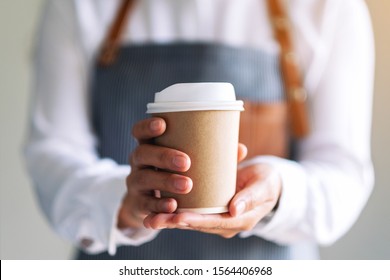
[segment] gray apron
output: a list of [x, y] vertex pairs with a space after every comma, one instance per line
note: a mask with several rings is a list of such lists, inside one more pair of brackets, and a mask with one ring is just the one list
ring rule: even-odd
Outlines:
[[[96, 66], [91, 92], [93, 126], [98, 139], [98, 150], [100, 157], [113, 159], [119, 164], [128, 164], [128, 156], [137, 145], [136, 141], [131, 136], [131, 129], [137, 121], [150, 117], [146, 113], [146, 104], [153, 101], [155, 93], [174, 83], [199, 82], [229, 82], [233, 84], [238, 98], [258, 102], [277, 102], [284, 98], [283, 85], [280, 72], [278, 56], [267, 53], [260, 50], [230, 47], [223, 45], [198, 43], [194, 44], [177, 43], [157, 45], [133, 45], [122, 48], [115, 63], [107, 67]], [[224, 239], [216, 235], [184, 230], [167, 229], [161, 231], [155, 239], [140, 246], [120, 246], [115, 256], [110, 256], [107, 252], [94, 255], [79, 251], [77, 259], [220, 259], [310, 259], [318, 257], [317, 248], [311, 244], [299, 244], [292, 246], [281, 246], [258, 237]]]

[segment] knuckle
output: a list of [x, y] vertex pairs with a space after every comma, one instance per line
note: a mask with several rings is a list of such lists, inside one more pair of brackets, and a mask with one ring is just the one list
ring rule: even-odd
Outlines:
[[148, 128], [149, 121], [147, 120], [141, 120], [133, 125], [131, 132], [132, 136], [139, 140], [139, 138], [141, 138], [145, 135], [146, 135], [148, 131], [147, 126]]
[[138, 146], [130, 155], [130, 165], [133, 166], [137, 166], [138, 160], [139, 162], [140, 147]]
[[134, 175], [134, 180], [137, 185], [140, 186], [145, 186], [147, 183], [147, 176], [144, 176], [143, 172], [136, 172], [135, 177]]
[[164, 206], [164, 201], [163, 199], [159, 199], [155, 205], [155, 209], [154, 207], [153, 212], [163, 212]]
[[131, 155], [131, 162], [132, 166], [141, 166], [143, 158], [145, 158], [145, 145], [138, 145], [134, 150]]
[[231, 228], [231, 226], [227, 221], [221, 220], [215, 227], [215, 229], [222, 229], [222, 230]]
[[160, 153], [159, 158], [160, 162], [161, 162], [166, 165], [169, 166], [170, 166], [171, 159], [172, 155], [171, 151], [165, 149]]
[[163, 176], [162, 181], [162, 186], [165, 188], [163, 189], [168, 191], [171, 190], [174, 183], [174, 179], [173, 175], [169, 174], [171, 175], [167, 175]]
[[134, 181], [133, 177], [134, 179], [134, 174], [132, 173], [133, 174], [129, 174], [126, 178], [126, 185], [129, 192], [130, 189], [133, 184], [133, 179]]
[[144, 214], [151, 212], [152, 211], [148, 211], [150, 207], [150, 204], [148, 199], [143, 199], [139, 201], [139, 210]]
[[137, 190], [136, 176], [133, 173], [126, 178], [126, 182], [127, 190], [128, 194], [132, 197], [136, 197], [138, 195]]

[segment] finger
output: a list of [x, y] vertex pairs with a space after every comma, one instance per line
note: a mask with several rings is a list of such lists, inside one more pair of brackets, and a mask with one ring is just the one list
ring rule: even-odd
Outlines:
[[221, 236], [225, 238], [231, 238], [238, 234], [241, 231], [234, 229], [229, 229], [211, 228], [195, 228], [187, 227], [189, 228], [184, 228], [182, 229], [188, 230], [197, 231], [205, 233], [217, 235]]
[[130, 160], [132, 167], [136, 167], [140, 168], [147, 167], [156, 167], [160, 169], [175, 171], [179, 172], [183, 172], [187, 171], [190, 167], [191, 163], [189, 156], [182, 152], [174, 149], [153, 145], [148, 144], [144, 144], [137, 147], [132, 154]]
[[[175, 228], [200, 231], [219, 234], [222, 229], [220, 226], [216, 226], [207, 224], [203, 224], [201, 220], [198, 221], [195, 217], [195, 220], [191, 220], [191, 214], [188, 216], [182, 214], [184, 213], [176, 214], [170, 214], [152, 213], [144, 219], [144, 226], [148, 228], [158, 229], [169, 228]], [[186, 222], [180, 221], [182, 219], [187, 220]], [[179, 220], [178, 217], [182, 217]]]
[[173, 213], [177, 208], [177, 203], [175, 199], [171, 198], [158, 198], [150, 196], [144, 196], [142, 199], [138, 200], [138, 209], [141, 213], [145, 215], [149, 215], [151, 213]]
[[127, 185], [144, 192], [155, 191], [155, 190], [168, 192], [172, 193], [185, 194], [190, 192], [193, 184], [190, 178], [182, 175], [169, 173], [170, 172], [157, 171], [150, 169], [145, 169], [135, 172], [133, 175], [128, 177], [128, 183]]
[[238, 162], [240, 162], [247, 156], [248, 150], [246, 146], [247, 145], [245, 145], [241, 143], [239, 143], [238, 146]]
[[173, 218], [176, 214], [171, 214], [155, 213], [151, 213], [144, 219], [143, 223], [146, 228], [155, 229], [174, 228], [172, 220]]
[[166, 126], [164, 119], [155, 117], [147, 119], [138, 122], [134, 125], [132, 130], [132, 134], [138, 141], [138, 142], [142, 143], [146, 142], [152, 138], [162, 135], [165, 132]]
[[219, 235], [225, 238], [232, 238], [242, 230], [246, 228], [242, 228], [243, 221], [233, 217], [229, 213], [217, 214], [211, 214], [203, 215], [192, 213], [181, 213], [173, 218], [173, 222], [176, 223], [177, 227], [188, 230], [198, 231], [206, 233]]
[[231, 215], [229, 213], [215, 214], [208, 214], [204, 215], [195, 213], [185, 212], [183, 213], [179, 213], [173, 220], [174, 223], [179, 225], [183, 227], [191, 228], [196, 230], [207, 229], [217, 229], [215, 230], [224, 229], [232, 229], [236, 227], [235, 222]]
[[258, 223], [259, 219], [267, 213], [267, 209], [262, 209], [265, 207], [254, 208], [255, 211], [246, 212], [245, 215], [238, 217], [232, 217], [229, 213], [217, 214], [211, 214], [203, 215], [192, 213], [181, 213], [172, 218], [173, 222], [179, 225], [184, 229], [194, 230], [204, 232], [221, 235], [225, 238], [230, 238], [234, 236], [238, 233], [242, 231], [247, 231], [252, 230], [254, 226]]
[[178, 229], [195, 231], [202, 232], [204, 233], [217, 235], [221, 236], [225, 238], [231, 238], [238, 234], [240, 231], [236, 229], [228, 229], [216, 228], [196, 227], [190, 227], [192, 226], [183, 227], [177, 226], [173, 228], [178, 228]]
[[[218, 222], [212, 221], [209, 223], [202, 219], [203, 218], [199, 219], [195, 216], [199, 214], [184, 213], [176, 214], [156, 214], [152, 213], [144, 219], [144, 227], [149, 228], [155, 229], [176, 228], [186, 230], [198, 231], [206, 233], [214, 234], [222, 236], [225, 238], [230, 238], [236, 235], [240, 231], [233, 228], [225, 228]], [[229, 226], [237, 224], [232, 222]], [[216, 219], [220, 219], [220, 217], [215, 217]]]

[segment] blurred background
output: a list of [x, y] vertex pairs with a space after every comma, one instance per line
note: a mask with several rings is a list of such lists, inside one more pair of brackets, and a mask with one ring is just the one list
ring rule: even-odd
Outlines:
[[[44, 219], [36, 201], [31, 184], [25, 172], [21, 151], [26, 125], [29, 98], [30, 76], [30, 64], [35, 27], [39, 18], [43, 0], [0, 0], [0, 155], [0, 255], [0, 259], [72, 259], [72, 247], [53, 233]], [[326, 259], [390, 259], [390, 220], [388, 216], [390, 212], [390, 174], [388, 170], [390, 161], [390, 128], [389, 124], [390, 116], [390, 78], [389, 74], [390, 70], [390, 1], [376, 0], [367, 0], [372, 19], [376, 42], [376, 73], [373, 115], [372, 146], [373, 157], [376, 173], [376, 183], [374, 192], [360, 218], [347, 235], [331, 246], [321, 249], [321, 258]]]

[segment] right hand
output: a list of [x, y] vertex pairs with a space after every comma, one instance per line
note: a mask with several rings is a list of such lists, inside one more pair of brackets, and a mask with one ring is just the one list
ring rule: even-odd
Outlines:
[[177, 205], [177, 201], [172, 198], [160, 198], [157, 194], [161, 191], [166, 191], [171, 193], [184, 194], [189, 193], [192, 188], [192, 181], [189, 177], [169, 172], [186, 172], [190, 167], [191, 163], [188, 155], [180, 151], [170, 148], [153, 145], [152, 140], [165, 132], [166, 124], [162, 118], [149, 118], [136, 123], [133, 128], [133, 135], [139, 143], [138, 147], [130, 155], [129, 159], [131, 167], [131, 171], [126, 180], [127, 189], [127, 193], [124, 198], [118, 216], [118, 228], [139, 228], [143, 227], [143, 221], [150, 213], [172, 213], [176, 211]]

